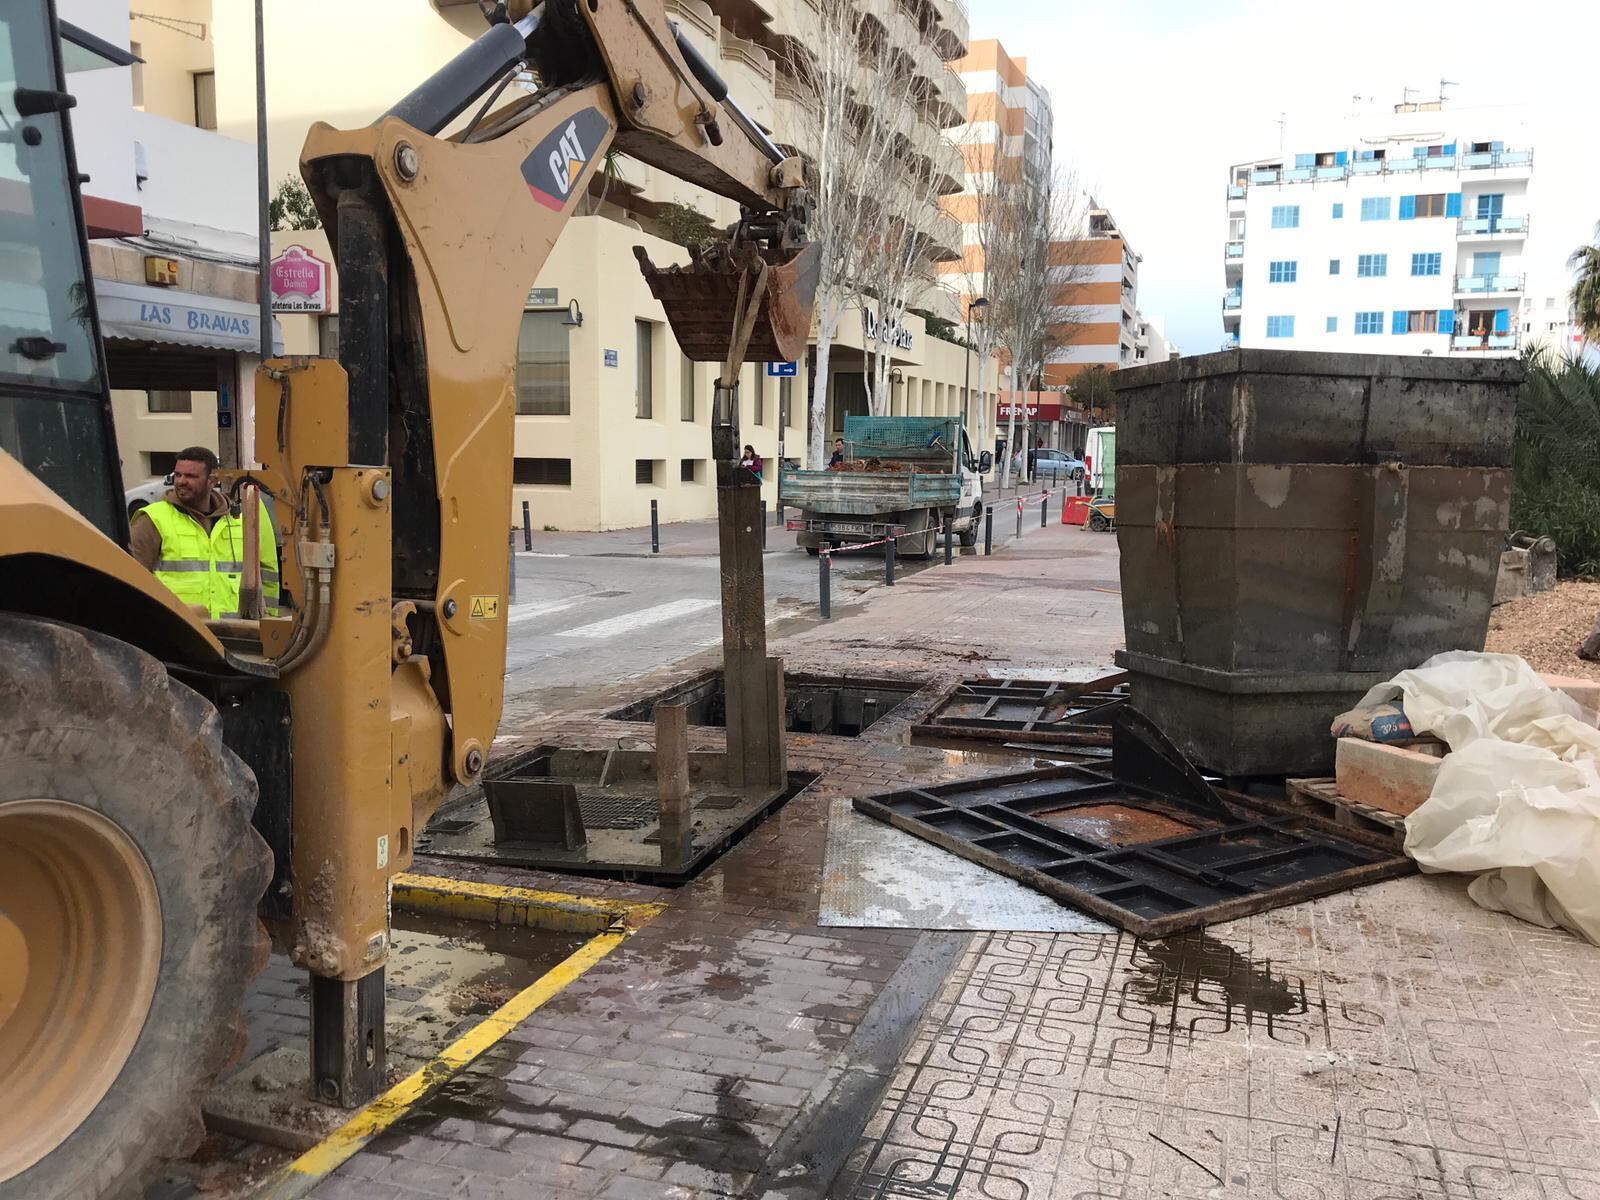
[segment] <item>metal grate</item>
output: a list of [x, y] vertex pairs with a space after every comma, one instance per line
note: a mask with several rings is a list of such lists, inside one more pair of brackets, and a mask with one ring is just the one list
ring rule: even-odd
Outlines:
[[1011, 741], [1065, 745], [1109, 745], [1112, 720], [1127, 700], [1124, 672], [1081, 683], [1069, 683], [1020, 680], [970, 679], [959, 684], [913, 728], [913, 736]]
[[657, 822], [659, 818], [658, 802], [655, 798], [624, 795], [596, 793], [579, 786], [579, 804], [584, 827], [590, 829], [635, 830]]
[[1113, 731], [1114, 770], [1069, 765], [854, 800], [860, 811], [1145, 937], [1160, 937], [1410, 872], [1412, 861], [1364, 835], [1340, 836], [1331, 823], [1293, 812], [1270, 809], [1241, 795], [1217, 793], [1137, 711], [1124, 708]]

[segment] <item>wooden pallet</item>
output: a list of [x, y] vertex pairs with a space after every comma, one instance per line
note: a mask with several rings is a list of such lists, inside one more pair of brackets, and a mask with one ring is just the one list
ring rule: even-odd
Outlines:
[[1348, 800], [1339, 794], [1333, 777], [1308, 779], [1287, 779], [1286, 784], [1287, 799], [1292, 807], [1332, 819], [1337, 825], [1356, 828], [1392, 839], [1396, 846], [1403, 845], [1405, 834], [1405, 818], [1390, 812]]

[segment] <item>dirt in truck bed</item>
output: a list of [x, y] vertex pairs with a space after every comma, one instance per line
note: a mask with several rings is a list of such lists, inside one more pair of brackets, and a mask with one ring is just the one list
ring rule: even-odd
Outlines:
[[1522, 655], [1537, 671], [1600, 680], [1600, 664], [1578, 659], [1576, 649], [1590, 631], [1600, 606], [1600, 582], [1564, 580], [1552, 591], [1526, 596], [1495, 607], [1490, 620], [1486, 650]]
[[915, 464], [905, 461], [881, 459], [874, 456], [864, 459], [846, 460], [830, 465], [829, 470], [843, 472], [908, 472], [915, 469]]

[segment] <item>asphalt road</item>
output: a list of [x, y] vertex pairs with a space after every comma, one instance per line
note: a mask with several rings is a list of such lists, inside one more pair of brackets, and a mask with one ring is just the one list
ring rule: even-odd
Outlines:
[[[509, 609], [505, 716], [508, 721], [565, 706], [619, 680], [649, 672], [720, 642], [719, 569], [713, 541], [697, 528], [695, 538], [680, 537], [659, 556], [648, 553], [648, 530], [596, 535], [537, 536], [535, 551], [516, 553], [516, 599]], [[818, 619], [818, 561], [793, 544], [793, 534], [772, 530], [772, 547], [764, 557], [769, 628]], [[883, 586], [883, 562], [877, 550], [836, 556], [832, 569], [832, 603], [836, 616], [869, 588]], [[932, 564], [902, 560], [896, 563], [897, 578], [925, 569]], [[675, 526], [663, 528], [663, 543], [672, 543]]]

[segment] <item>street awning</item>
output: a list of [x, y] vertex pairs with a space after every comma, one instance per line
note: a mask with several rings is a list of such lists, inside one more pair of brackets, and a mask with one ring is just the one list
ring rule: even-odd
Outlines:
[[[252, 353], [259, 351], [258, 310], [255, 303], [96, 278], [94, 282], [103, 337]], [[282, 331], [274, 318], [273, 325], [274, 354], [282, 354]]]

